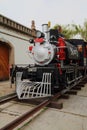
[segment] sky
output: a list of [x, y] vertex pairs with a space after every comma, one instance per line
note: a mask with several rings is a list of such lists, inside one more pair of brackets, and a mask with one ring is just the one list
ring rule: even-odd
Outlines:
[[42, 30], [41, 29], [41, 25], [44, 24], [48, 23], [49, 20], [51, 23], [51, 27], [52, 27], [57, 24], [64, 25], [71, 24], [82, 25], [87, 18], [87, 0], [0, 0], [0, 14], [5, 16], [21, 24], [30, 28], [31, 28], [31, 21], [34, 20], [35, 22], [36, 29]]

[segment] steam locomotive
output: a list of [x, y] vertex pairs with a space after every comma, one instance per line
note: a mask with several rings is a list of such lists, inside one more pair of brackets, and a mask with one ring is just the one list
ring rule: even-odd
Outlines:
[[87, 47], [85, 42], [83, 41], [85, 40], [70, 39], [66, 39], [55, 29], [50, 29], [48, 26], [48, 24], [43, 24], [42, 27], [42, 32], [38, 31], [37, 32], [37, 36], [35, 39], [31, 39], [28, 41], [32, 44], [29, 46], [28, 53], [30, 57], [34, 62], [34, 64], [30, 64], [26, 67], [15, 67], [12, 72], [12, 82], [15, 76], [16, 78], [16, 91], [19, 99], [26, 99], [37, 98], [48, 97], [53, 95], [59, 91], [64, 90], [62, 89], [68, 88], [73, 84], [79, 80], [86, 74], [87, 58]]

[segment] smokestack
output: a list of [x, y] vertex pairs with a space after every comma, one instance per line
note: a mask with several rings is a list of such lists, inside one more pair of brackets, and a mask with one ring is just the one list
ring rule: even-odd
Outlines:
[[49, 41], [49, 31], [48, 24], [42, 24], [42, 31], [45, 35], [46, 42], [47, 41]]

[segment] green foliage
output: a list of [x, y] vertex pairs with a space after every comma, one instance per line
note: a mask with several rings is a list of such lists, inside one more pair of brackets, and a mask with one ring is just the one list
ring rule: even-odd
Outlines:
[[79, 26], [79, 32], [82, 37], [86, 42], [87, 40], [87, 21], [86, 19], [83, 25], [84, 26]]
[[64, 25], [59, 25], [57, 24], [52, 28], [57, 29], [58, 29], [58, 26], [61, 26], [62, 28], [62, 34], [66, 37], [64, 38], [69, 39], [75, 37], [73, 36], [80, 35], [81, 38], [82, 36], [82, 40], [83, 38], [86, 42], [87, 40], [87, 20], [85, 20], [85, 23], [84, 21], [83, 26], [79, 25], [72, 24]]
[[62, 33], [66, 39], [72, 38], [73, 34], [72, 28], [71, 30], [69, 23], [68, 25], [60, 25], [56, 24], [53, 28], [54, 29], [58, 29], [58, 26], [61, 26], [62, 30]]

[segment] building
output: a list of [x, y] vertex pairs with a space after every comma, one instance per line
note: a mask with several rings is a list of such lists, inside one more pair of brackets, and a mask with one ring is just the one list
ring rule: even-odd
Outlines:
[[17, 65], [19, 64], [20, 65], [32, 64], [33, 63], [32, 59], [29, 58], [28, 53], [28, 48], [30, 44], [29, 41], [30, 38], [35, 38], [36, 34], [35, 26], [34, 24], [34, 20], [32, 23], [33, 25], [31, 27], [33, 28], [31, 29], [20, 24], [2, 15], [0, 15], [0, 80], [10, 79], [9, 78], [9, 74], [10, 66], [14, 64]]

